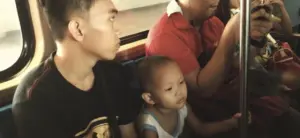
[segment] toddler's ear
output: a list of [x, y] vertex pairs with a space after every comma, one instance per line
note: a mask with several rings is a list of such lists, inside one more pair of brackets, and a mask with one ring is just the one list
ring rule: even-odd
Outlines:
[[151, 93], [146, 92], [145, 91], [142, 95], [143, 100], [148, 104], [153, 105], [155, 104], [154, 99], [153, 101]]

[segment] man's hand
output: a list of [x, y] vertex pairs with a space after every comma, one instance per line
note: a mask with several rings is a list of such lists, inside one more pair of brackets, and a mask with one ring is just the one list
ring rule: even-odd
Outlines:
[[259, 7], [257, 6], [266, 7], [264, 8], [260, 8], [252, 13], [250, 18], [251, 18], [250, 34], [252, 39], [257, 40], [261, 40], [271, 29], [273, 25], [273, 24], [271, 20], [271, 13], [269, 10], [273, 9], [272, 8], [271, 4], [267, 2], [263, 5], [262, 4], [260, 1], [256, 0], [251, 3], [252, 9]]
[[[250, 21], [251, 19], [250, 26], [250, 35], [252, 39], [259, 41], [270, 31], [273, 25], [272, 21], [271, 20], [271, 13], [272, 7], [270, 3], [263, 6], [259, 0], [254, 0], [251, 4], [251, 11], [253, 11], [251, 14]], [[239, 33], [240, 19], [240, 13], [238, 13], [227, 23], [226, 28], [228, 28], [228, 30], [234, 30], [234, 42], [237, 43], [239, 42], [240, 32]], [[266, 8], [261, 8], [261, 7], [265, 7]]]
[[280, 6], [280, 7], [284, 7], [284, 0], [269, 0], [267, 1], [271, 4], [274, 4]]
[[[248, 124], [251, 124], [252, 122], [252, 116], [250, 111], [248, 111]], [[234, 114], [232, 118], [236, 119], [240, 119], [242, 115], [241, 113], [237, 113], [235, 114]]]

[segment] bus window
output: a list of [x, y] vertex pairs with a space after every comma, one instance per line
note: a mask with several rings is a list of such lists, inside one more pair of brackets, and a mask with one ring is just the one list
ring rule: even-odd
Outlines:
[[1, 1], [0, 8], [0, 60], [0, 72], [5, 70], [12, 66], [19, 58], [21, 54], [23, 45], [22, 41], [22, 37], [20, 24], [17, 10], [15, 1], [13, 0], [4, 0], [6, 1]]
[[34, 55], [35, 49], [35, 41], [32, 21], [29, 9], [29, 5], [28, 1], [18, 0], [11, 0], [9, 1], [2, 1], [0, 7], [0, 91], [2, 86], [9, 87], [5, 83], [10, 80], [11, 80], [20, 75], [19, 73], [25, 69], [30, 62]]
[[118, 0], [113, 0], [114, 3], [116, 7], [119, 11], [119, 13], [116, 19], [116, 28], [118, 28], [120, 33], [120, 37], [124, 37], [147, 31], [148, 30], [154, 25], [164, 12], [167, 6], [167, 3], [171, 0]]

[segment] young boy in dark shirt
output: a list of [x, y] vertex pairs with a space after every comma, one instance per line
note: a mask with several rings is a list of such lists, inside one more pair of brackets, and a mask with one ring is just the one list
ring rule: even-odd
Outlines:
[[74, 137], [78, 138], [111, 137], [135, 138], [136, 134], [134, 128], [133, 122], [137, 115], [138, 111], [136, 107], [133, 103], [134, 99], [131, 94], [132, 92], [128, 86], [126, 80], [126, 73], [121, 65], [112, 61], [114, 58], [119, 47], [119, 41], [113, 24], [117, 12], [111, 0], [43, 0], [41, 2], [46, 11], [51, 29], [57, 45], [57, 51], [52, 54], [48, 59], [29, 73], [19, 85], [13, 100], [13, 112], [20, 138], [69, 138]]

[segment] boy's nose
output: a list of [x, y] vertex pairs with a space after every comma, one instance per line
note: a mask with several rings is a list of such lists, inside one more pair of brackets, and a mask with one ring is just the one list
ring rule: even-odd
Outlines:
[[178, 97], [182, 97], [183, 93], [181, 90], [177, 90], [176, 95]]
[[116, 35], [120, 38], [121, 34], [122, 34], [120, 30], [118, 29], [115, 30]]

